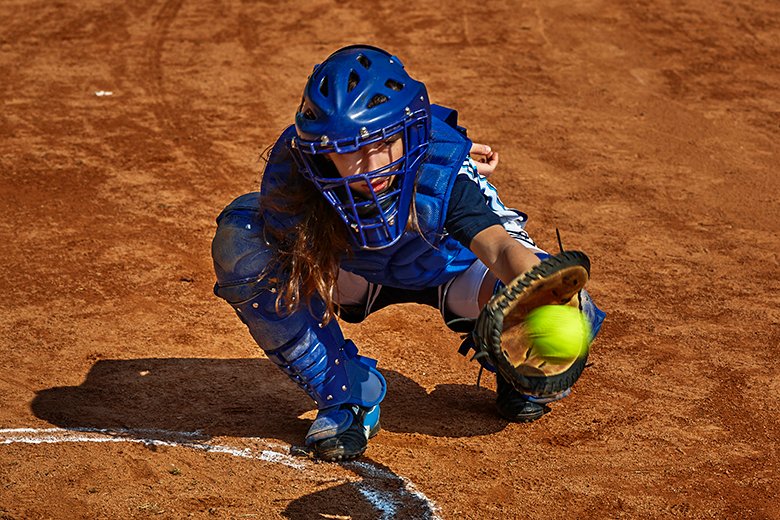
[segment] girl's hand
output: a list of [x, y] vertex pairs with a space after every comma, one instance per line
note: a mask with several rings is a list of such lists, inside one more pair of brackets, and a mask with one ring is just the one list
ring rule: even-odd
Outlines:
[[473, 143], [469, 153], [475, 161], [477, 166], [478, 173], [485, 177], [489, 177], [495, 170], [498, 164], [499, 158], [498, 153], [493, 151], [490, 146], [478, 143]]

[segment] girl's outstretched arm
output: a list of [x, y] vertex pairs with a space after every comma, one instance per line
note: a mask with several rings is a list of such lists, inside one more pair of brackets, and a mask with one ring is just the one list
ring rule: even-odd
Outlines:
[[488, 268], [495, 277], [507, 284], [519, 275], [527, 271], [540, 262], [539, 258], [530, 250], [519, 243], [507, 233], [501, 225], [493, 225], [478, 233], [473, 239], [470, 245], [471, 250]]

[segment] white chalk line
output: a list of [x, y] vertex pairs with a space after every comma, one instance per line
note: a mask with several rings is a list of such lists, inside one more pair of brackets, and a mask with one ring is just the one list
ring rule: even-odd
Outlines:
[[[240, 448], [197, 441], [209, 437], [200, 431], [190, 432], [183, 432], [153, 429], [53, 428], [8, 428], [0, 430], [0, 445], [27, 444], [80, 443], [84, 442], [101, 443], [136, 443], [153, 446], [180, 447], [212, 453], [222, 453], [242, 458], [260, 460], [280, 464], [298, 470], [313, 467], [314, 463], [297, 458], [272, 448], [289, 450], [289, 446], [282, 444], [269, 442], [259, 438], [247, 438], [251, 441], [260, 444], [265, 448], [258, 452], [249, 448]], [[350, 482], [367, 501], [382, 514], [380, 518], [389, 520], [395, 518], [398, 511], [410, 497], [416, 502], [420, 503], [427, 509], [421, 518], [432, 520], [441, 520], [438, 506], [418, 489], [409, 479], [378, 467], [370, 463], [361, 461], [354, 461], [341, 464], [347, 468], [354, 467], [364, 480], [357, 482]], [[379, 481], [398, 483], [394, 493], [388, 493], [374, 487], [366, 477]]]
[[358, 484], [357, 489], [366, 500], [370, 503], [378, 510], [382, 512], [381, 520], [390, 520], [396, 518], [396, 512], [395, 501], [387, 500], [382, 495], [382, 493], [372, 488], [363, 486]]
[[[125, 442], [156, 446], [181, 447], [216, 453], [224, 453], [243, 458], [256, 459], [282, 464], [295, 469], [304, 469], [305, 465], [288, 455], [270, 450], [263, 450], [258, 454], [253, 453], [251, 449], [247, 448], [242, 449], [218, 445], [195, 442], [187, 440], [181, 441], [163, 440], [159, 438], [145, 438], [137, 436], [153, 434], [169, 437], [190, 438], [202, 436], [199, 432], [171, 432], [162, 430], [92, 429], [85, 428], [65, 429], [55, 428], [38, 430], [26, 428], [20, 429], [0, 429], [0, 445], [13, 443], [34, 444], [72, 442], [110, 443], [115, 442]], [[18, 435], [34, 433], [35, 436]]]
[[368, 463], [360, 461], [355, 461], [348, 464], [359, 467], [373, 477], [378, 479], [399, 480], [403, 485], [404, 491], [427, 505], [430, 515], [426, 517], [432, 520], [442, 520], [439, 514], [440, 510], [438, 506], [425, 495], [407, 478], [403, 476], [394, 474], [388, 471]]

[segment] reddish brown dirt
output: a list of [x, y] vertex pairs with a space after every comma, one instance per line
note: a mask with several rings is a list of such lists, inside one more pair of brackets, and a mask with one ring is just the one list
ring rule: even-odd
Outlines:
[[[118, 428], [196, 431], [221, 444], [240, 447], [260, 438], [286, 445], [300, 443], [312, 416], [310, 401], [264, 358], [228, 305], [213, 297], [209, 245], [218, 211], [234, 197], [258, 187], [259, 153], [290, 122], [311, 66], [344, 43], [367, 42], [392, 49], [428, 87], [433, 101], [458, 108], [471, 136], [501, 151], [501, 166], [493, 178], [506, 202], [530, 214], [529, 232], [544, 246], [554, 250], [554, 228], [560, 227], [566, 246], [587, 250], [594, 264], [591, 292], [609, 316], [574, 394], [532, 425], [508, 424], [493, 415], [493, 391], [474, 387], [477, 369], [455, 353], [459, 341], [430, 309], [408, 305], [381, 311], [359, 326], [344, 326], [365, 354], [377, 358], [389, 381], [381, 434], [372, 441], [365, 460], [410, 480], [439, 507], [442, 518], [779, 518], [780, 356], [780, 179], [780, 10], [774, 1], [419, 2], [415, 7], [365, 7], [364, 2], [108, 1], [65, 2], [6, 0], [0, 6], [0, 132], [1, 348], [0, 428]], [[13, 444], [0, 445], [0, 518], [214, 517], [219, 518], [370, 518], [378, 514], [350, 482], [366, 475], [332, 464], [309, 464], [303, 473], [281, 465], [174, 447], [151, 449], [140, 444]], [[424, 516], [412, 507], [397, 516]]]

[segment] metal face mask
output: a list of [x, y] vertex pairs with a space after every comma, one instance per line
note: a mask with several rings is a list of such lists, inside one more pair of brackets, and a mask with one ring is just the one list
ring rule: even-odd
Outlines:
[[[430, 106], [425, 86], [408, 75], [399, 60], [381, 49], [365, 46], [353, 46], [339, 50], [315, 68], [306, 86], [302, 102], [296, 114], [296, 135], [291, 144], [291, 151], [300, 172], [315, 185], [349, 228], [354, 243], [362, 249], [380, 249], [395, 244], [406, 228], [417, 173], [428, 146], [430, 131]], [[376, 169], [342, 177], [325, 154], [349, 154], [376, 143], [400, 139], [404, 147], [400, 157]]]

